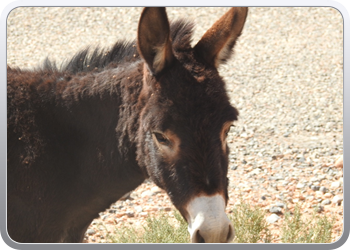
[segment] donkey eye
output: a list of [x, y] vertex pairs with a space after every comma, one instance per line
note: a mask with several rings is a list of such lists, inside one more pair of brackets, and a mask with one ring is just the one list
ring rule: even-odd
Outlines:
[[230, 125], [225, 132], [225, 137], [227, 137], [229, 132], [230, 132], [231, 127], [234, 127], [234, 125]]
[[169, 140], [162, 134], [161, 133], [153, 132], [154, 135], [158, 142], [163, 145], [167, 145], [169, 144]]

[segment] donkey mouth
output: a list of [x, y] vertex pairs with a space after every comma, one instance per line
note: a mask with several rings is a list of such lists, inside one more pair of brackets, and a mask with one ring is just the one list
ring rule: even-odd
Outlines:
[[232, 224], [225, 213], [225, 201], [222, 195], [218, 194], [213, 196], [200, 196], [195, 198], [187, 204], [188, 220], [188, 230], [191, 236], [191, 243], [227, 243], [232, 241], [234, 237], [234, 229]]

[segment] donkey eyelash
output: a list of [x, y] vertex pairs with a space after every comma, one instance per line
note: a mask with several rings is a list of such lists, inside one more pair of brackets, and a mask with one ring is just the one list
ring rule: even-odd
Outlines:
[[162, 134], [163, 133], [156, 132], [152, 132], [152, 133], [158, 142], [163, 145], [168, 145], [170, 142], [167, 137]]

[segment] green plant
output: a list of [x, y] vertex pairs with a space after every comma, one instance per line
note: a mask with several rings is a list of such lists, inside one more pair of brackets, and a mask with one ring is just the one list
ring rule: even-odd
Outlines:
[[170, 215], [162, 214], [156, 217], [148, 217], [146, 220], [146, 225], [139, 230], [123, 225], [116, 228], [114, 235], [109, 235], [108, 238], [114, 243], [189, 243], [189, 234], [187, 230], [187, 225], [177, 210], [174, 214], [175, 222], [171, 223], [171, 219]]
[[300, 205], [295, 205], [293, 216], [288, 210], [285, 214], [284, 222], [282, 228], [282, 235], [281, 239], [283, 243], [330, 243], [331, 241], [332, 229], [334, 224], [335, 218], [329, 219], [324, 215], [324, 216], [317, 215], [316, 211], [312, 214], [311, 218], [302, 220], [302, 215], [300, 209]]
[[232, 214], [229, 216], [234, 226], [235, 230], [235, 236], [234, 243], [256, 243], [259, 241], [267, 243], [271, 243], [272, 236], [270, 230], [268, 229], [268, 225], [265, 219], [265, 212], [260, 208], [255, 208], [257, 207], [252, 208], [249, 204], [240, 202], [242, 203], [236, 205], [232, 211]]

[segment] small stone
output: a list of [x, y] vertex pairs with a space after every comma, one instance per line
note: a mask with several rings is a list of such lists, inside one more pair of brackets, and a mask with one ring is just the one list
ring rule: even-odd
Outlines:
[[157, 194], [162, 192], [162, 189], [157, 186], [151, 188], [151, 192], [153, 192], [153, 194], [151, 195]]
[[124, 213], [129, 217], [134, 217], [135, 216], [134, 212], [130, 211], [128, 211]]
[[322, 180], [326, 179], [326, 175], [321, 175], [318, 177], [318, 181], [322, 181]]
[[148, 213], [146, 212], [143, 212], [139, 213], [140, 218], [141, 217], [145, 217], [144, 218], [148, 216]]
[[301, 189], [305, 187], [305, 184], [303, 183], [298, 183], [296, 186], [296, 188]]
[[333, 196], [331, 193], [325, 193], [324, 196], [325, 198], [329, 198]]
[[302, 156], [301, 154], [297, 156], [298, 163], [299, 162], [305, 162], [305, 158], [303, 154]]
[[277, 222], [280, 218], [278, 215], [274, 214], [270, 215], [266, 220], [267, 222], [271, 224]]
[[92, 235], [96, 233], [97, 232], [93, 229], [88, 229], [86, 233], [89, 235]]
[[319, 205], [316, 205], [314, 208], [315, 211], [319, 213], [323, 211], [324, 211], [324, 207]]
[[342, 184], [338, 181], [334, 182], [331, 183], [331, 188], [335, 189], [340, 187], [341, 185]]
[[337, 195], [333, 197], [335, 198], [332, 199], [332, 201], [333, 204], [337, 204], [341, 203], [342, 200], [343, 202], [343, 197], [339, 196], [341, 195]]
[[312, 182], [315, 182], [319, 180], [317, 177], [313, 177], [309, 180]]
[[132, 198], [130, 196], [131, 192], [129, 192], [127, 193], [120, 198], [119, 200], [123, 200], [122, 201]]
[[310, 196], [306, 196], [305, 199], [310, 202], [314, 200], [316, 198], [314, 196], [308, 195]]
[[297, 198], [295, 199], [293, 199], [292, 202], [294, 203], [298, 203], [299, 201], [299, 199]]
[[236, 170], [238, 166], [236, 165], [232, 165], [231, 168], [231, 170]]
[[317, 197], [322, 197], [323, 196], [323, 192], [319, 191], [316, 191], [315, 194]]
[[320, 191], [324, 193], [328, 192], [328, 189], [326, 187], [322, 186], [321, 186], [319, 190]]
[[114, 215], [118, 218], [120, 218], [124, 215], [126, 214], [123, 212], [119, 212]]
[[266, 200], [266, 197], [265, 196], [261, 196], [262, 201], [263, 200]]
[[252, 175], [258, 175], [261, 171], [261, 169], [257, 168], [252, 171], [251, 172]]
[[328, 199], [324, 200], [320, 203], [323, 205], [327, 205], [331, 204], [331, 201]]
[[311, 187], [310, 188], [314, 191], [318, 191], [320, 188], [320, 186], [311, 185]]
[[282, 211], [283, 210], [279, 207], [276, 207], [274, 206], [272, 207], [268, 210], [272, 213], [281, 213]]
[[341, 157], [337, 159], [335, 163], [335, 167], [339, 168], [343, 168], [343, 156], [341, 156]]
[[140, 206], [135, 206], [135, 210], [138, 214], [139, 213], [143, 212], [143, 208]]
[[147, 190], [141, 193], [141, 198], [149, 197], [152, 196], [153, 192], [151, 190]]
[[249, 137], [248, 136], [247, 133], [242, 133], [240, 136], [240, 137], [245, 138]]
[[274, 206], [282, 208], [286, 207], [285, 206], [285, 204], [280, 202], [277, 202]]
[[103, 221], [107, 219], [109, 217], [108, 213], [107, 215], [103, 215], [101, 218]]
[[305, 200], [305, 196], [301, 195], [300, 195], [297, 197], [301, 200]]

